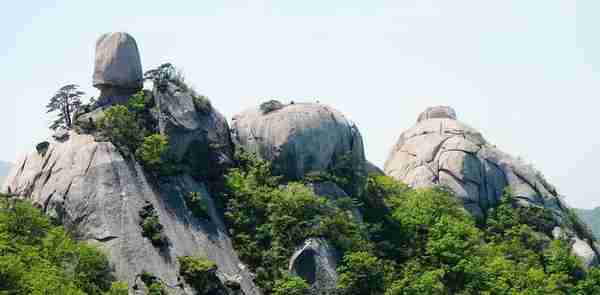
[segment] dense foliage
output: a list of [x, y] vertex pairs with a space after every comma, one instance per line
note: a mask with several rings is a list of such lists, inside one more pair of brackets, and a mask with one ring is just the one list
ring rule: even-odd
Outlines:
[[233, 234], [233, 241], [239, 256], [255, 270], [257, 275], [256, 282], [269, 293], [273, 289], [275, 281], [284, 277], [287, 261], [295, 248], [308, 237], [321, 236], [326, 237], [342, 251], [359, 250], [370, 248], [370, 244], [366, 239], [365, 232], [353, 219], [350, 210], [341, 209], [329, 200], [315, 195], [311, 189], [300, 183], [289, 183], [282, 185], [280, 177], [272, 176], [270, 164], [252, 154], [238, 153], [239, 168], [233, 168], [226, 178], [226, 183], [228, 204], [225, 216]]
[[157, 133], [156, 127], [156, 123], [150, 111], [154, 106], [154, 102], [149, 93], [141, 91], [131, 97], [126, 105], [117, 105], [107, 108], [96, 126], [100, 135], [105, 137], [124, 153], [125, 156], [135, 155], [141, 164], [150, 172], [156, 176], [161, 176], [173, 174], [175, 170], [173, 161], [169, 156], [169, 141], [167, 136]]
[[[257, 274], [256, 282], [268, 294], [304, 294], [302, 280], [286, 273], [287, 262], [293, 250], [308, 237], [325, 237], [344, 255], [339, 267], [337, 294], [593, 294], [600, 284], [597, 268], [585, 272], [576, 257], [571, 255], [568, 240], [552, 240], [551, 231], [556, 224], [550, 212], [542, 207], [520, 207], [508, 191], [503, 197], [499, 206], [487, 212], [487, 218], [477, 223], [450, 192], [440, 188], [412, 189], [385, 176], [371, 176], [364, 179], [351, 200], [334, 201], [318, 196], [305, 184], [283, 181], [281, 177], [273, 176], [269, 164], [250, 154], [238, 153], [238, 168], [232, 169], [226, 178], [227, 198], [226, 218], [233, 234], [234, 245], [240, 256]], [[338, 172], [333, 179], [313, 176], [306, 183], [344, 178], [346, 174]], [[358, 222], [350, 212], [359, 208], [364, 222]], [[568, 221], [566, 226], [574, 228]]]
[[92, 246], [74, 241], [62, 227], [54, 225], [44, 214], [27, 202], [10, 199], [4, 196], [0, 196], [0, 294], [127, 294], [127, 286], [122, 283], [113, 283], [111, 269], [105, 256]]
[[168, 149], [168, 139], [165, 135], [159, 134], [151, 134], [153, 135], [146, 136], [141, 144], [136, 151], [136, 156], [145, 167], [154, 171], [158, 171], [165, 166], [166, 162], [165, 157], [167, 153]]
[[310, 295], [310, 287], [308, 283], [302, 279], [296, 276], [289, 274], [284, 274], [284, 276], [276, 281], [274, 285], [273, 292], [274, 295]]

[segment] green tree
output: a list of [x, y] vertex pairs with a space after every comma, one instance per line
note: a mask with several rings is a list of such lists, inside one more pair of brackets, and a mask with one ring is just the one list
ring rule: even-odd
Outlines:
[[386, 276], [383, 264], [378, 258], [367, 252], [355, 252], [344, 255], [342, 266], [338, 269], [339, 273], [338, 288], [342, 294], [349, 295], [370, 295], [383, 294], [386, 288], [385, 281]]
[[50, 126], [50, 129], [54, 130], [60, 127], [70, 129], [72, 125], [73, 114], [78, 110], [81, 105], [81, 98], [85, 93], [82, 91], [78, 90], [79, 86], [75, 84], [69, 84], [60, 88], [50, 100], [47, 106], [47, 113], [51, 113], [58, 112], [57, 117]]
[[300, 277], [289, 274], [285, 274], [282, 278], [277, 280], [274, 285], [273, 291], [272, 295], [306, 295], [310, 294], [310, 288], [309, 284]]
[[75, 241], [62, 227], [53, 225], [45, 215], [26, 201], [14, 200], [8, 201], [6, 197], [0, 195], [0, 294], [85, 294], [98, 295], [103, 294], [110, 289], [113, 277], [106, 257], [96, 249], [88, 245]]

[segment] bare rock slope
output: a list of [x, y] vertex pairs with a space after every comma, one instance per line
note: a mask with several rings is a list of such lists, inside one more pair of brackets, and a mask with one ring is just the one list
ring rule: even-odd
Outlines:
[[[456, 113], [451, 107], [431, 107], [419, 115], [416, 125], [402, 133], [386, 161], [384, 169], [386, 174], [413, 187], [425, 187], [435, 185], [443, 186], [450, 189], [459, 197], [465, 208], [477, 217], [482, 218], [487, 210], [499, 203], [503, 191], [508, 187], [522, 206], [539, 206], [549, 209], [553, 212], [557, 225], [565, 224], [570, 210], [562, 200], [555, 187], [548, 183], [540, 173], [530, 165], [503, 152], [486, 141], [480, 132], [457, 120]], [[598, 263], [598, 251], [593, 246], [589, 238], [577, 234], [571, 228], [565, 233], [571, 238], [573, 252], [583, 259], [585, 265], [594, 265]]]
[[[144, 270], [156, 275], [173, 287], [171, 291], [177, 295], [178, 273], [177, 257], [187, 255], [204, 255], [216, 262], [221, 276], [238, 279], [245, 294], [258, 294], [247, 272], [243, 270], [229, 239], [222, 221], [215, 210], [212, 198], [204, 185], [185, 175], [165, 179], [159, 186], [152, 185], [138, 163], [124, 158], [110, 142], [96, 142], [92, 136], [71, 134], [70, 139], [64, 142], [51, 142], [46, 151], [41, 153], [35, 152], [18, 160], [2, 190], [21, 197], [30, 199], [48, 214], [56, 217], [64, 223], [66, 227], [75, 231], [84, 239], [97, 243], [106, 251], [119, 279], [128, 281], [131, 287], [140, 282], [135, 279]], [[152, 204], [158, 215], [169, 245], [163, 249], [155, 248], [149, 239], [142, 236], [139, 213], [147, 203]], [[185, 205], [184, 196], [191, 192], [198, 192], [208, 204], [210, 220], [195, 219]]]

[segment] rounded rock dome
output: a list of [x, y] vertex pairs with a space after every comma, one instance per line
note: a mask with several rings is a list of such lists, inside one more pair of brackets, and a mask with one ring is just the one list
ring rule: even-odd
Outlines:
[[364, 163], [364, 154], [362, 138], [356, 126], [338, 111], [326, 105], [315, 103], [293, 103], [285, 105], [276, 101], [270, 101], [257, 108], [248, 110], [234, 117], [232, 121], [232, 129], [234, 136], [234, 141], [244, 149], [258, 154], [265, 159], [272, 162], [275, 172], [296, 180], [308, 173], [325, 171], [343, 157], [351, 157], [352, 161]]

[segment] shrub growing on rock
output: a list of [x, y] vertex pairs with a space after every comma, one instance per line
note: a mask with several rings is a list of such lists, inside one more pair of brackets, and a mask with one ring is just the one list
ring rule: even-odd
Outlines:
[[208, 213], [208, 206], [204, 198], [203, 199], [199, 192], [190, 192], [185, 195], [185, 201], [187, 206], [192, 212], [195, 217], [208, 220], [211, 217]]
[[138, 122], [136, 117], [126, 106], [120, 105], [109, 107], [104, 113], [104, 117], [99, 120], [98, 126], [104, 136], [105, 136], [114, 144], [119, 148], [131, 152], [135, 152], [138, 147], [143, 141], [145, 133]]
[[153, 274], [146, 271], [143, 271], [139, 276], [143, 283], [145, 284], [148, 291], [147, 295], [167, 295], [167, 292], [165, 286], [161, 280]]
[[164, 167], [166, 163], [165, 159], [169, 146], [169, 144], [167, 136], [160, 134], [151, 134], [153, 135], [146, 136], [143, 141], [139, 147], [136, 151], [136, 156], [141, 162], [144, 166], [154, 171], [166, 170]]
[[206, 293], [217, 286], [214, 285], [219, 281], [215, 274], [217, 267], [215, 263], [203, 257], [195, 256], [185, 256], [177, 258], [181, 268], [179, 270], [181, 275], [189, 285], [193, 287], [198, 293]]
[[139, 213], [139, 215], [142, 219], [140, 225], [142, 228], [142, 236], [148, 238], [154, 246], [159, 247], [166, 246], [167, 242], [166, 238], [163, 233], [163, 227], [159, 221], [159, 217], [154, 208], [153, 205], [148, 203], [142, 209]]

